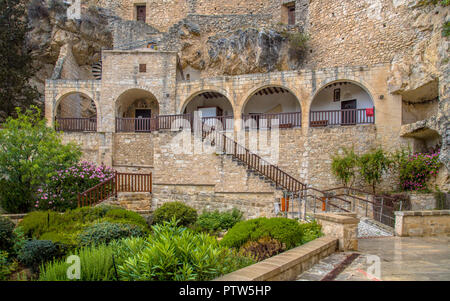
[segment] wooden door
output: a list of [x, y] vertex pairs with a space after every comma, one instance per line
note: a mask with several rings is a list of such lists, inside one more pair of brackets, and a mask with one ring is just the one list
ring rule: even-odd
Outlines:
[[343, 110], [341, 113], [341, 124], [344, 125], [352, 125], [356, 124], [357, 101], [356, 99], [354, 100], [345, 101], [341, 102], [341, 110]]
[[135, 114], [135, 119], [136, 117], [135, 124], [135, 131], [138, 132], [149, 132], [151, 128], [150, 123], [151, 113], [151, 109], [136, 109]]
[[141, 21], [145, 23], [146, 21], [146, 6], [144, 5], [139, 5], [137, 6], [136, 7], [137, 17], [137, 21]]

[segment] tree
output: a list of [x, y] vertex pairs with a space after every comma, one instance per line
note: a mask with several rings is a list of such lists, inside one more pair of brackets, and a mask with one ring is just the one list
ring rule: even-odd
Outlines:
[[38, 187], [47, 182], [51, 177], [56, 175], [57, 170], [64, 169], [69, 167], [80, 159], [81, 153], [78, 147], [73, 144], [63, 145], [60, 136], [53, 128], [47, 127], [45, 119], [42, 119], [40, 110], [36, 106], [32, 106], [23, 113], [18, 107], [16, 110], [18, 118], [9, 117], [0, 131], [0, 197], [1, 207], [5, 210], [12, 213], [24, 213], [30, 210], [35, 198]]
[[332, 156], [332, 171], [335, 177], [343, 183], [345, 187], [351, 187], [354, 183], [357, 166], [358, 158], [353, 149], [343, 148], [343, 156], [338, 155]]
[[[29, 30], [27, 23], [26, 12], [26, 1], [20, 0], [0, 0], [0, 113], [3, 112], [4, 117], [15, 114], [15, 107], [27, 107], [40, 97], [40, 95], [36, 88], [31, 86], [29, 82], [35, 71], [32, 65], [33, 60], [29, 50], [26, 46], [26, 35]], [[0, 120], [4, 119], [0, 114]]]
[[380, 183], [382, 179], [382, 175], [388, 170], [391, 164], [391, 161], [381, 148], [380, 148], [371, 152], [364, 154], [359, 157], [358, 162], [359, 170], [360, 174], [367, 184], [371, 185], [375, 195], [376, 188], [376, 184]]

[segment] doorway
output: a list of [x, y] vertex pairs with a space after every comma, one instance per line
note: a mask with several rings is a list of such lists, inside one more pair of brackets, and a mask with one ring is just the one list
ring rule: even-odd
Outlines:
[[341, 102], [341, 125], [352, 125], [356, 124], [356, 116], [357, 110], [356, 112], [357, 106], [357, 101], [355, 98], [354, 100], [350, 100]]
[[136, 109], [135, 112], [135, 131], [138, 132], [150, 132], [151, 130], [150, 124], [151, 120], [151, 109]]

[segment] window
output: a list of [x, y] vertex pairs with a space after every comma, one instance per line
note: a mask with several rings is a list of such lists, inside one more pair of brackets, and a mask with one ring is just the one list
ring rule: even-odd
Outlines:
[[137, 5], [136, 8], [136, 19], [137, 21], [141, 21], [145, 23], [146, 21], [146, 6], [144, 5]]
[[146, 64], [139, 64], [139, 72], [142, 73], [146, 73]]
[[295, 5], [291, 6], [289, 6], [288, 9], [288, 25], [295, 25], [296, 21], [295, 14]]

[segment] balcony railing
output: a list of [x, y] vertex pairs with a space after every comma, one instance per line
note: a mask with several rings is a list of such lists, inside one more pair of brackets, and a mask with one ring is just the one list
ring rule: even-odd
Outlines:
[[55, 118], [55, 124], [56, 124], [55, 128], [57, 131], [76, 132], [96, 132], [97, 130], [97, 118], [62, 118], [59, 117]]
[[369, 108], [367, 109], [356, 109], [338, 110], [316, 111], [310, 111], [310, 127], [324, 127], [330, 125], [345, 125], [368, 124], [375, 124], [375, 108]]
[[251, 114], [243, 115], [242, 119], [243, 121], [243, 128], [248, 129], [270, 129], [274, 127], [277, 122], [279, 128], [296, 128], [301, 127], [301, 112], [293, 112], [291, 113], [265, 114]]

